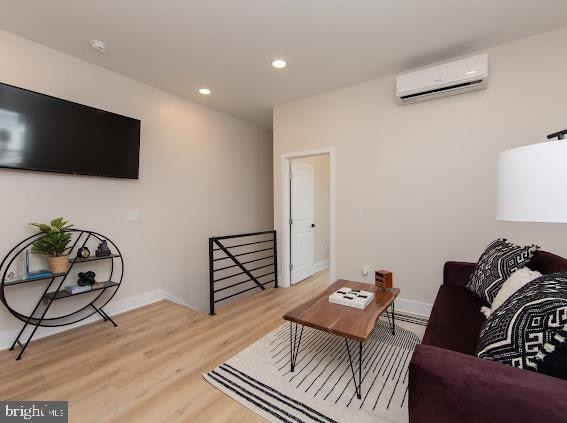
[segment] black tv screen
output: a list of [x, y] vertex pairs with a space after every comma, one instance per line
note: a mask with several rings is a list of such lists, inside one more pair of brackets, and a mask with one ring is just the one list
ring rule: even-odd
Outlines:
[[0, 83], [0, 167], [100, 176], [137, 179], [139, 174], [140, 120], [135, 119], [16, 87]]

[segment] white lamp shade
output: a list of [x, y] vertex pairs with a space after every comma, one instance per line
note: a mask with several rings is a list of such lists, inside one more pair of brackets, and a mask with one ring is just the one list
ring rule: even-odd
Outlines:
[[498, 183], [497, 220], [531, 222], [567, 222], [567, 140], [561, 140], [526, 146], [506, 151], [498, 155]]

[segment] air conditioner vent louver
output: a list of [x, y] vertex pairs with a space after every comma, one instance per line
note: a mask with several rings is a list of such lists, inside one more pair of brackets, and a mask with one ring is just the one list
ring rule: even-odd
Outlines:
[[432, 89], [421, 93], [417, 93], [399, 97], [403, 100], [406, 100], [422, 96], [428, 96], [432, 94], [445, 92], [462, 88], [469, 87], [480, 84], [482, 84], [482, 80], [476, 80], [478, 81], [473, 81], [449, 86], [441, 88], [436, 89]]

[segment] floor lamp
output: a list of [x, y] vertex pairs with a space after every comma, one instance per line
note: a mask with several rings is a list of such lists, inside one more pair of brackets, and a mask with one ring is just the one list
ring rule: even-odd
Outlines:
[[517, 148], [500, 153], [498, 159], [497, 220], [507, 221], [567, 223], [567, 138], [567, 129], [557, 133], [549, 135], [548, 139], [558, 138], [556, 140]]

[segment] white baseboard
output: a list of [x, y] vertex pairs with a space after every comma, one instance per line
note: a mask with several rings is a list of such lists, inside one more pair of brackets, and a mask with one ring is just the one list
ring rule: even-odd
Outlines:
[[395, 306], [396, 310], [418, 315], [422, 316], [429, 317], [432, 309], [432, 304], [401, 298], [397, 298], [395, 302]]
[[330, 266], [330, 260], [328, 259], [314, 264], [314, 271], [315, 273], [320, 271]]
[[[130, 297], [112, 301], [105, 307], [105, 311], [111, 316], [150, 304], [166, 299], [171, 299], [176, 302], [167, 292], [160, 288]], [[44, 327], [39, 327], [33, 339], [38, 339], [75, 328], [102, 319], [94, 315], [89, 318], [70, 326], [48, 328]], [[14, 340], [18, 334], [20, 329], [0, 332], [0, 350], [7, 349], [11, 346]], [[29, 335], [28, 330], [23, 335]]]
[[164, 290], [160, 288], [154, 290], [139, 294], [131, 297], [125, 298], [115, 301], [111, 301], [104, 309], [110, 316], [128, 311], [166, 299], [167, 297]]
[[164, 297], [164, 299], [167, 299], [175, 303], [189, 308], [193, 309], [195, 308], [191, 306], [185, 302], [181, 300], [177, 297], [167, 291], [163, 289], [162, 289]]

